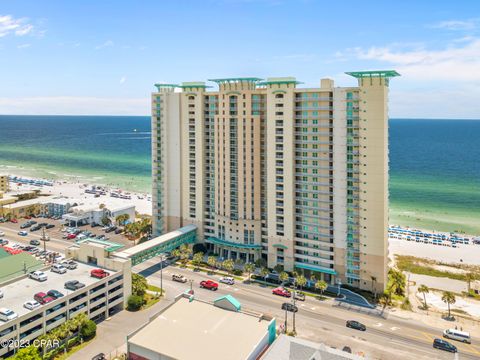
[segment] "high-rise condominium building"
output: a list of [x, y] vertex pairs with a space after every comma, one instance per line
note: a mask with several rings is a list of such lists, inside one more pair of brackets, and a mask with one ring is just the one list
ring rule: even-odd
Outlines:
[[208, 80], [218, 85], [218, 91], [208, 91], [205, 82], [189, 82], [181, 84], [156, 84], [158, 90], [152, 94], [153, 210], [153, 228], [157, 235], [189, 224], [197, 224], [199, 238], [208, 249], [220, 256], [251, 262], [263, 257], [271, 268], [281, 264], [287, 272], [296, 269], [333, 283], [340, 282], [366, 289], [383, 290], [386, 280], [388, 211], [388, 122], [387, 107], [389, 79], [399, 74], [394, 71], [368, 71], [347, 73], [358, 79], [358, 87], [335, 87], [332, 80], [322, 79], [319, 88], [299, 88], [295, 78], [232, 78]]

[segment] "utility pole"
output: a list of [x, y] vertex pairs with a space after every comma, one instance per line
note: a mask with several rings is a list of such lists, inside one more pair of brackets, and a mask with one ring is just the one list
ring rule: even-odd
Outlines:
[[296, 277], [294, 280], [294, 290], [292, 295], [293, 311], [293, 331], [294, 335], [296, 333], [295, 320], [295, 305], [296, 301], [295, 297], [296, 293]]
[[45, 253], [46, 251], [46, 243], [47, 239], [45, 234], [45, 230], [43, 226], [42, 228], [42, 235], [41, 239], [43, 242], [43, 246]]
[[160, 268], [161, 266], [160, 273], [160, 283], [161, 293], [161, 297], [163, 294], [163, 255], [164, 257], [163, 253], [161, 254], [160, 255]]

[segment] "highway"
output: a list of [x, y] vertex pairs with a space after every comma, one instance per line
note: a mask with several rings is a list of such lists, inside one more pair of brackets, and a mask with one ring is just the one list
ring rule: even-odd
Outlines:
[[[391, 359], [393, 355], [398, 359], [480, 359], [480, 343], [480, 339], [472, 339], [473, 345], [451, 341], [459, 350], [459, 354], [453, 354], [432, 348], [432, 343], [434, 338], [442, 336], [440, 329], [429, 327], [425, 325], [391, 316], [384, 318], [343, 308], [336, 305], [331, 301], [321, 301], [307, 296], [306, 302], [296, 301], [299, 310], [296, 316], [296, 329], [299, 337], [327, 344], [339, 348], [347, 345], [355, 352], [361, 351], [372, 358]], [[219, 276], [209, 276], [204, 273], [181, 268], [177, 266], [167, 266], [163, 271], [163, 286], [167, 294], [166, 299], [170, 300], [190, 287], [188, 282], [184, 284], [172, 281], [170, 276], [174, 273], [181, 274], [194, 281], [193, 286], [195, 293], [199, 298], [211, 301], [222, 295], [231, 294], [241, 302], [243, 308], [262, 313], [271, 314], [277, 318], [277, 326], [284, 323], [285, 313], [281, 308], [282, 303], [290, 300], [271, 294], [271, 288], [253, 284], [246, 284], [238, 282], [233, 286], [219, 284], [218, 292], [199, 288], [199, 281], [207, 279], [218, 280]], [[156, 260], [150, 260], [135, 267], [134, 271], [146, 276], [153, 285], [160, 286], [160, 267]], [[367, 331], [363, 332], [347, 328], [345, 324], [346, 320], [358, 320], [367, 326]], [[288, 313], [288, 329], [292, 330], [292, 314]]]
[[[451, 341], [459, 350], [459, 354], [452, 354], [432, 348], [433, 339], [441, 336], [441, 330], [418, 323], [387, 315], [385, 318], [360, 312], [335, 305], [332, 301], [321, 301], [310, 297], [303, 301], [296, 301], [299, 310], [296, 316], [296, 329], [299, 337], [327, 344], [341, 349], [344, 345], [351, 347], [354, 352], [364, 352], [369, 358], [382, 359], [390, 359], [394, 356], [399, 359], [480, 359], [480, 339], [472, 339], [473, 345], [463, 344], [455, 341]], [[281, 308], [281, 304], [290, 300], [271, 294], [271, 288], [258, 285], [238, 282], [233, 286], [220, 284], [219, 290], [215, 292], [199, 288], [199, 281], [206, 279], [218, 280], [219, 276], [210, 276], [206, 274], [170, 265], [163, 268], [163, 286], [167, 293], [166, 300], [171, 302], [175, 296], [188, 289], [191, 285], [171, 281], [172, 273], [182, 274], [193, 281], [193, 287], [197, 296], [202, 299], [211, 301], [222, 295], [231, 294], [241, 302], [243, 308], [276, 316], [278, 325], [284, 323], [285, 313]], [[134, 271], [146, 276], [153, 285], [160, 286], [160, 267], [156, 258], [134, 267]], [[24, 237], [17, 235], [18, 226], [12, 229], [10, 225], [0, 224], [0, 230], [5, 232], [4, 238], [16, 242], [26, 244], [33, 238], [40, 239], [41, 232], [30, 233]], [[47, 243], [47, 249], [64, 253], [66, 248], [74, 242], [52, 237]], [[358, 320], [367, 326], [367, 331], [362, 332], [345, 327], [345, 320]], [[288, 313], [288, 330], [292, 329], [292, 314]]]

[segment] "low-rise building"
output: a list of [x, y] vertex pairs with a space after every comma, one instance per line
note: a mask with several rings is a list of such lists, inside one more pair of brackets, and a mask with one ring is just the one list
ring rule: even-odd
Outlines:
[[81, 201], [74, 199], [60, 196], [42, 201], [44, 202], [46, 214], [53, 216], [62, 216], [68, 213], [72, 207], [77, 205]]
[[[33, 340], [59, 326], [79, 313], [86, 313], [90, 319], [98, 322], [110, 316], [124, 308], [127, 299], [131, 292], [131, 261], [113, 257], [107, 249], [107, 246], [96, 243], [85, 242], [79, 245], [74, 245], [68, 249], [67, 256], [72, 258], [78, 262], [78, 267], [63, 274], [51, 272], [48, 267], [41, 268], [47, 275], [47, 280], [41, 282], [28, 278], [27, 272], [22, 276], [0, 283], [0, 288], [4, 294], [0, 306], [11, 310], [17, 314], [16, 318], [5, 322], [0, 320], [0, 343], [10, 340], [12, 344], [23, 344]], [[27, 310], [23, 305], [26, 301], [32, 300], [37, 292], [46, 293], [50, 290], [58, 290], [64, 295], [34, 310]], [[17, 347], [2, 347], [0, 351], [0, 358], [7, 358], [11, 356], [17, 351]], [[99, 279], [91, 276], [91, 269], [102, 268], [109, 272], [109, 276]], [[78, 281], [86, 286], [75, 290], [65, 289], [65, 283], [73, 280]]]
[[261, 358], [261, 360], [289, 360], [293, 359], [298, 360], [350, 360], [363, 360], [365, 357], [349, 353], [352, 350], [345, 346], [344, 350], [340, 350], [329, 347], [322, 343], [317, 343], [303, 339], [284, 335], [280, 335]]
[[188, 360], [186, 359], [233, 360], [258, 359], [261, 355], [275, 339], [276, 331], [276, 325], [275, 318], [257, 313], [242, 311], [240, 303], [231, 296], [224, 296], [211, 303], [194, 298], [193, 295], [183, 294], [178, 296], [172, 304], [157, 314], [146, 324], [138, 330], [127, 337], [128, 357], [132, 360], [161, 360], [167, 359]]
[[11, 218], [18, 218], [33, 215], [37, 215], [45, 212], [45, 201], [48, 201], [55, 196], [49, 196], [47, 197], [42, 197], [19, 201], [3, 206], [3, 212], [4, 216], [8, 216]]
[[62, 216], [62, 218], [68, 221], [75, 226], [85, 224], [91, 224], [93, 223], [102, 224], [105, 218], [112, 222], [115, 222], [116, 217], [123, 214], [128, 214], [129, 218], [133, 220], [135, 217], [135, 205], [133, 204], [126, 205], [122, 203], [110, 202], [101, 204], [93, 203], [83, 203], [71, 208], [69, 213]]

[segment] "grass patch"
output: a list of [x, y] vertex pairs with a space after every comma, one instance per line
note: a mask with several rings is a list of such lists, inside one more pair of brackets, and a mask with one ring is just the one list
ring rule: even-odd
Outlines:
[[[436, 277], [450, 278], [455, 280], [466, 281], [466, 278], [464, 274], [457, 273], [440, 270], [433, 267], [435, 265], [440, 265], [440, 264], [432, 260], [422, 258], [418, 258], [413, 256], [395, 255], [397, 267], [401, 270], [416, 274], [422, 275], [426, 275]], [[453, 267], [458, 268], [458, 265]], [[445, 265], [443, 262], [441, 265]]]
[[470, 316], [471, 315], [467, 312], [461, 309], [451, 309], [451, 312], [454, 313]]
[[85, 341], [80, 344], [78, 344], [69, 349], [66, 353], [62, 352], [57, 355], [52, 359], [54, 360], [65, 360], [69, 358], [72, 355], [80, 350], [86, 346], [96, 338], [92, 338], [91, 340]]
[[154, 285], [150, 285], [150, 283], [147, 288], [150, 291], [161, 293], [162, 291], [162, 289], [161, 288]]
[[142, 310], [143, 310], [147, 309], [155, 304], [160, 301], [160, 296], [158, 296], [150, 294], [145, 294], [144, 297], [144, 304], [141, 309]]

